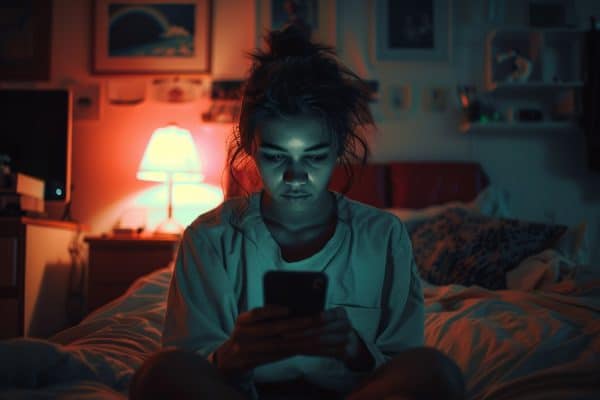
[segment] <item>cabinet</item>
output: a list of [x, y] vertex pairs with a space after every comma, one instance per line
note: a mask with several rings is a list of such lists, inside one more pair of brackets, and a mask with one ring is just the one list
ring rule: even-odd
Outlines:
[[461, 131], [478, 130], [503, 130], [536, 129], [550, 130], [577, 129], [582, 112], [581, 91], [584, 85], [582, 59], [584, 40], [584, 31], [576, 29], [548, 29], [504, 28], [491, 31], [486, 38], [484, 68], [484, 91], [477, 96], [478, 111], [467, 113], [461, 125]]
[[84, 239], [89, 245], [87, 284], [87, 311], [91, 311], [123, 294], [136, 279], [157, 269], [167, 266], [174, 258], [176, 249], [180, 238], [174, 235], [156, 236], [116, 236], [102, 235], [100, 236], [89, 236]]
[[47, 337], [68, 326], [67, 304], [74, 265], [70, 251], [77, 248], [80, 227], [76, 223], [24, 217], [4, 218], [0, 219], [0, 316], [0, 338], [6, 338], [22, 336]]

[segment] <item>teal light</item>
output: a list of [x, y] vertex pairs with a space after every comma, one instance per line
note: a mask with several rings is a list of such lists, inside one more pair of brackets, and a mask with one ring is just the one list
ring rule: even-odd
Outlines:
[[61, 196], [62, 194], [63, 193], [61, 188], [56, 188], [55, 193], [57, 194], [55, 195]]

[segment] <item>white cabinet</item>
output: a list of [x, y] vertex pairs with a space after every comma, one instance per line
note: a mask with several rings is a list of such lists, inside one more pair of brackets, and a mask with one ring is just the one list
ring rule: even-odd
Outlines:
[[532, 130], [577, 129], [581, 115], [581, 91], [583, 87], [583, 76], [582, 59], [584, 40], [584, 31], [575, 29], [551, 29], [503, 28], [489, 32], [486, 41], [484, 67], [484, 89], [477, 97], [478, 109], [470, 111], [461, 124], [461, 130]]
[[0, 339], [22, 336], [47, 337], [68, 326], [67, 304], [70, 286], [74, 271], [71, 255], [69, 251], [72, 245], [77, 242], [79, 226], [74, 223], [34, 218], [22, 217], [7, 218], [1, 217], [0, 225]]

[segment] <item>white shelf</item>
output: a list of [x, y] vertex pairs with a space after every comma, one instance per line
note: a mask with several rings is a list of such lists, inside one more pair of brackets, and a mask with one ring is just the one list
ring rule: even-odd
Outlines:
[[569, 130], [578, 129], [577, 122], [569, 120], [570, 121], [551, 121], [529, 122], [489, 122], [485, 123], [477, 122], [472, 123], [470, 122], [464, 122], [460, 124], [460, 131], [464, 133], [474, 131], [484, 132], [485, 131], [499, 131], [497, 132], [533, 130], [540, 131]]
[[584, 82], [577, 80], [578, 81], [558, 82], [535, 82], [513, 83], [500, 83], [494, 82], [489, 89], [492, 94], [504, 96], [509, 95], [513, 96], [542, 95], [552, 94], [562, 90], [567, 90], [581, 88], [584, 86]]

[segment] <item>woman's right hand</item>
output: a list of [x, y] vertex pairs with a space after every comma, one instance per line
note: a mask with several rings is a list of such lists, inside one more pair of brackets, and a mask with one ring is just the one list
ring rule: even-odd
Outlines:
[[241, 374], [260, 365], [280, 360], [298, 354], [298, 349], [294, 342], [285, 339], [284, 335], [291, 333], [313, 328], [319, 325], [319, 316], [309, 317], [286, 318], [289, 312], [287, 308], [275, 305], [268, 305], [263, 307], [253, 309], [243, 313], [238, 316], [234, 330], [230, 338], [217, 349], [215, 355], [217, 368], [225, 375]]

